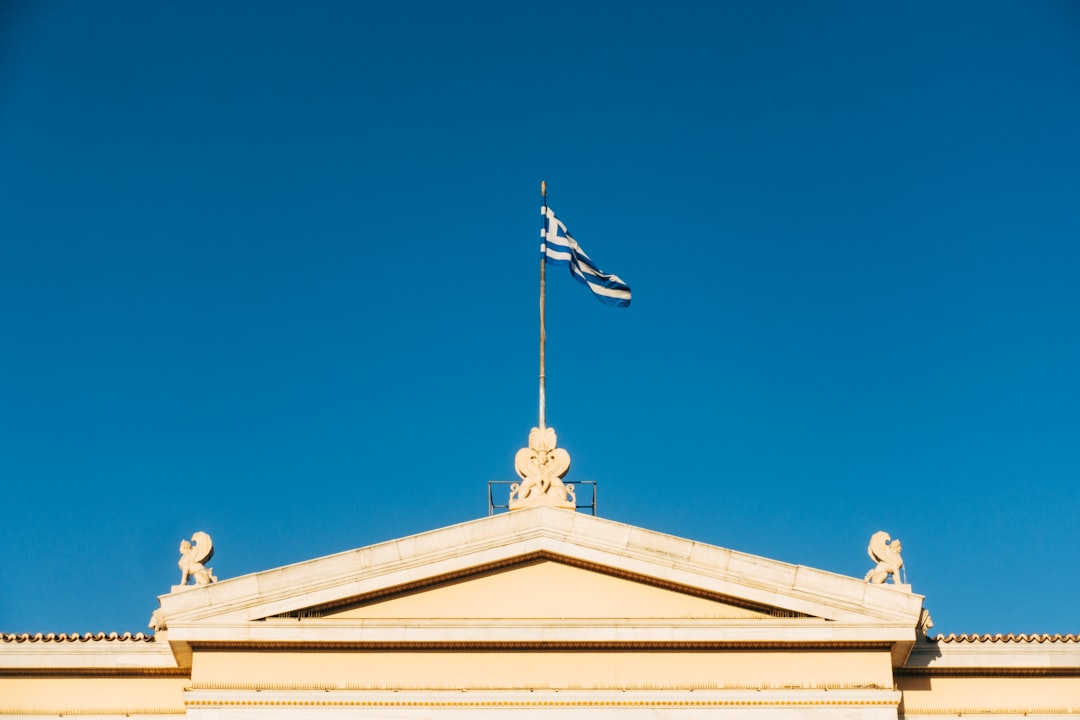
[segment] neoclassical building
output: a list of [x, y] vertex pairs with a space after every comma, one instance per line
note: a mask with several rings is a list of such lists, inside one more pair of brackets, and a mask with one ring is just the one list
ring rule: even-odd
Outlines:
[[179, 586], [161, 598], [152, 635], [4, 635], [0, 647], [0, 715], [18, 717], [150, 718], [179, 715], [210, 720], [269, 718], [439, 720], [510, 717], [537, 720], [840, 718], [1048, 717], [1080, 716], [1080, 638], [1073, 636], [927, 636], [923, 597], [901, 584], [873, 582], [755, 556], [579, 513], [540, 494], [509, 512], [304, 562], [216, 582], [194, 556], [186, 569], [196, 584]]

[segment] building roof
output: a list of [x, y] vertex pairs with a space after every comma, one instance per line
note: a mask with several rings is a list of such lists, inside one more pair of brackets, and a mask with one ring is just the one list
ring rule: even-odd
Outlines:
[[58, 643], [67, 642], [153, 642], [155, 638], [152, 634], [126, 632], [121, 634], [116, 632], [108, 633], [101, 632], [93, 633], [42, 633], [8, 633], [0, 634], [0, 641], [7, 643], [45, 643], [54, 642]]

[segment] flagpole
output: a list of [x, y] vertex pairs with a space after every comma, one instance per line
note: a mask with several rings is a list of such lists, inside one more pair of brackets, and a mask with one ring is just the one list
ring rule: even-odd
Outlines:
[[[539, 331], [540, 346], [539, 351], [539, 429], [544, 431], [546, 423], [546, 392], [545, 359], [546, 332], [545, 325], [545, 290], [546, 252], [540, 257], [540, 280], [539, 313], [540, 318]], [[541, 184], [543, 224], [546, 233], [547, 222], [546, 201], [546, 182], [542, 180]]]

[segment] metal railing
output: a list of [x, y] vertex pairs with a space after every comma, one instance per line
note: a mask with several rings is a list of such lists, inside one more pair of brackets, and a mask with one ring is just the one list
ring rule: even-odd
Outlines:
[[[567, 485], [574, 486], [576, 501], [576, 510], [588, 512], [592, 515], [596, 516], [597, 498], [597, 481], [581, 480], [583, 481], [562, 481]], [[517, 480], [490, 480], [488, 484], [488, 515], [493, 515], [497, 511], [504, 511], [509, 509], [509, 485], [521, 482]], [[499, 495], [507, 499], [503, 502], [496, 502], [495, 491], [496, 486], [500, 487]], [[587, 488], [587, 497], [582, 498], [582, 492]], [[500, 490], [503, 486], [507, 487], [505, 493]]]

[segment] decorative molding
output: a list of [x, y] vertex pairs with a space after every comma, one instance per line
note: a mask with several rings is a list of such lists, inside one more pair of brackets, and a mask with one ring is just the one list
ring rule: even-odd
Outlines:
[[1066, 667], [1062, 668], [1046, 667], [947, 667], [943, 668], [894, 668], [894, 676], [899, 677], [950, 677], [973, 678], [989, 677], [1000, 678], [1042, 677], [1046, 678], [1065, 677], [1080, 677], [1080, 667]]
[[1013, 638], [983, 641], [973, 640], [955, 642], [921, 641], [916, 643], [903, 667], [897, 669], [898, 674], [914, 676], [943, 675], [983, 675], [1004, 676], [1025, 674], [1071, 676], [1080, 674], [1080, 642]]
[[0, 677], [72, 677], [89, 678], [93, 677], [108, 678], [172, 677], [179, 677], [190, 678], [191, 674], [190, 669], [180, 668], [140, 667], [135, 668], [83, 667], [70, 667], [62, 666], [42, 667], [22, 667], [18, 668], [0, 667]]
[[934, 716], [943, 715], [957, 717], [964, 715], [1003, 715], [1021, 717], [1026, 717], [1036, 715], [1080, 715], [1080, 706], [1026, 707], [995, 708], [978, 706], [906, 708], [901, 713], [901, 718], [906, 718], [918, 716]]
[[355, 652], [448, 651], [472, 651], [537, 652], [554, 651], [605, 652], [640, 652], [671, 651], [700, 652], [742, 650], [848, 650], [888, 652], [891, 648], [891, 643], [876, 641], [814, 641], [800, 642], [792, 640], [774, 641], [565, 641], [540, 640], [536, 641], [486, 641], [472, 642], [464, 641], [415, 642], [411, 641], [389, 642], [357, 641], [352, 642], [316, 641], [208, 641], [192, 643], [193, 650], [208, 650], [231, 651], [246, 650], [294, 652], [300, 650], [314, 650]]
[[897, 646], [909, 647], [914, 641], [914, 629], [902, 625], [839, 623], [816, 619], [765, 620], [761, 619], [731, 620], [681, 619], [539, 619], [502, 620], [470, 619], [394, 620], [282, 620], [210, 626], [173, 625], [171, 640], [193, 647], [206, 647], [206, 643], [259, 646], [264, 643], [279, 643], [283, 646], [338, 647], [456, 648], [552, 648], [563, 645], [574, 648], [695, 647], [706, 645], [733, 647], [753, 645], [795, 649], [817, 644], [838, 647], [842, 643], [852, 643], [862, 648], [891, 647], [895, 666], [902, 665], [905, 657], [896, 657]]
[[1016, 634], [1012, 633], [1006, 634], [951, 634], [947, 635], [939, 634], [928, 640], [937, 643], [1020, 643], [1024, 642], [1043, 643], [1080, 643], [1080, 635], [1072, 634]]
[[154, 642], [155, 638], [154, 634], [145, 634], [141, 632], [134, 634], [127, 632], [121, 634], [114, 632], [107, 634], [103, 632], [93, 633], [43, 633], [39, 632], [34, 634], [26, 633], [7, 633], [0, 635], [0, 641], [7, 643], [40, 642], [130, 642]]
[[813, 683], [801, 684], [785, 683], [781, 684], [757, 683], [688, 683], [675, 685], [657, 684], [631, 684], [555, 687], [536, 685], [523, 685], [515, 687], [492, 686], [463, 688], [459, 686], [446, 687], [430, 685], [400, 686], [324, 683], [250, 683], [230, 682], [220, 683], [202, 681], [192, 683], [190, 690], [199, 690], [319, 692], [333, 691], [370, 693], [451, 692], [457, 695], [464, 692], [499, 693], [545, 692], [552, 693], [598, 693], [652, 692], [749, 691], [757, 692], [802, 691], [893, 691], [893, 687], [871, 682], [867, 683]]
[[878, 688], [838, 689], [778, 689], [600, 691], [578, 690], [540, 690], [526, 689], [510, 691], [360, 691], [323, 689], [315, 690], [190, 690], [185, 693], [185, 704], [190, 709], [205, 709], [239, 707], [278, 708], [368, 708], [413, 710], [420, 709], [639, 709], [652, 710], [675, 709], [765, 708], [897, 708], [901, 698], [899, 691]]
[[256, 707], [354, 707], [377, 708], [468, 708], [473, 709], [496, 708], [545, 708], [568, 709], [595, 708], [725, 708], [740, 707], [773, 708], [787, 707], [796, 708], [823, 707], [896, 707], [897, 703], [892, 700], [847, 700], [839, 698], [824, 700], [801, 699], [797, 700], [742, 699], [701, 701], [537, 701], [521, 702], [497, 701], [447, 701], [443, 702], [336, 700], [329, 699], [309, 700], [280, 700], [258, 699], [224, 700], [187, 700], [187, 708]]
[[6, 715], [25, 716], [51, 716], [55, 717], [76, 716], [118, 716], [128, 718], [136, 718], [140, 716], [183, 715], [187, 713], [185, 707], [133, 708], [97, 708], [63, 707], [36, 709], [8, 708], [0, 706], [0, 716]]

